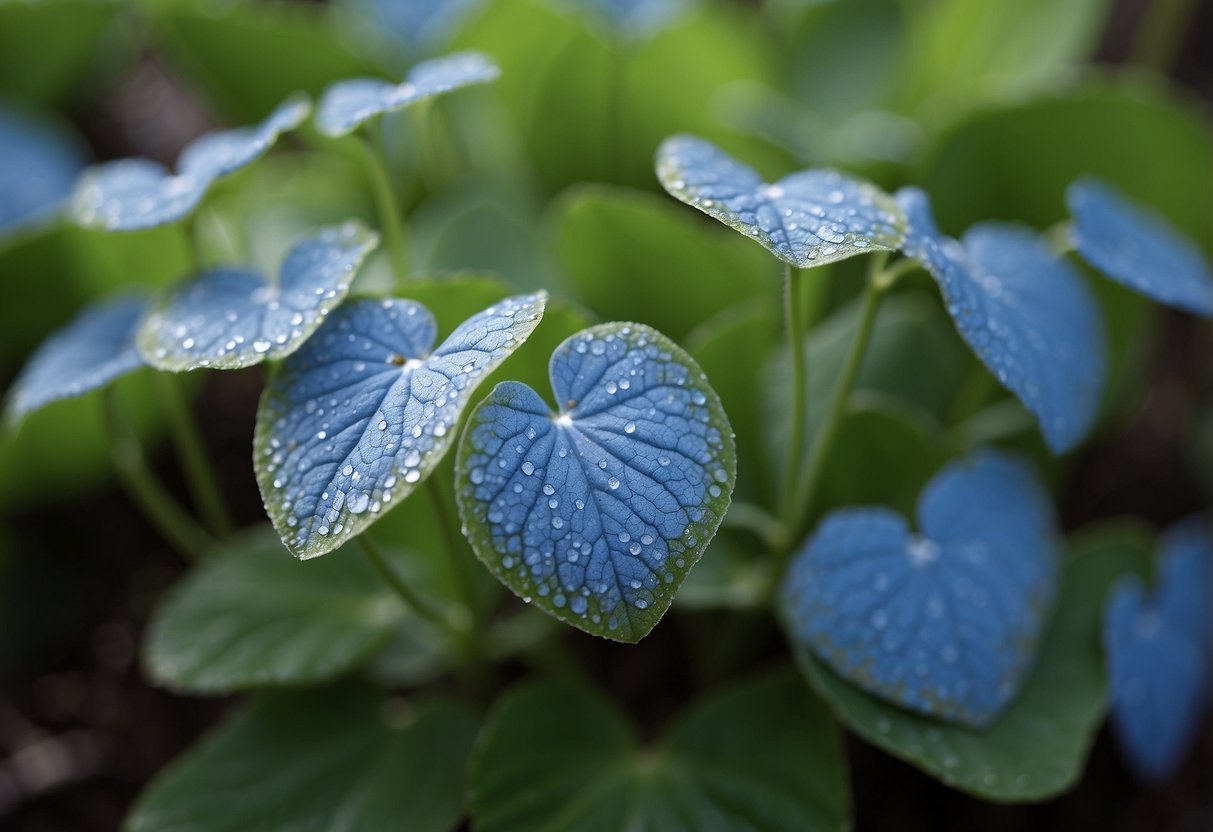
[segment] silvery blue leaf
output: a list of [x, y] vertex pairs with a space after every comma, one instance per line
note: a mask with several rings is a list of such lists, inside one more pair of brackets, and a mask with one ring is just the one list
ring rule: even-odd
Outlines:
[[1067, 201], [1074, 220], [1074, 240], [1077, 250], [1085, 259], [1115, 280], [1162, 303], [1206, 317], [1213, 317], [1213, 272], [1198, 248], [1158, 214], [1136, 205], [1115, 189], [1093, 178], [1084, 178], [1072, 183], [1067, 192]]
[[818, 266], [876, 250], [894, 250], [903, 242], [905, 221], [895, 200], [875, 186], [831, 170], [804, 170], [769, 185], [756, 171], [734, 159], [709, 142], [681, 134], [664, 141], [657, 153], [657, 173], [663, 187], [673, 196], [754, 239], [783, 261], [799, 268]]
[[1120, 745], [1133, 769], [1147, 782], [1162, 782], [1173, 774], [1197, 738], [1199, 726], [1210, 705], [1210, 684], [1213, 679], [1213, 533], [1207, 517], [1192, 517], [1170, 531], [1160, 543], [1157, 583], [1148, 593], [1136, 577], [1123, 577], [1108, 597], [1104, 622], [1104, 644], [1108, 661], [1112, 723]]
[[906, 254], [922, 263], [939, 284], [946, 306], [962, 337], [991, 371], [1036, 417], [1049, 448], [1059, 453], [1072, 447], [1088, 433], [1097, 414], [1106, 374], [1106, 336], [1099, 308], [1077, 271], [1053, 252], [1043, 241], [1026, 228], [990, 223], [975, 226], [958, 242], [941, 234], [935, 225], [925, 193], [909, 187], [896, 194], [907, 219]]
[[140, 297], [123, 297], [88, 308], [63, 328], [51, 335], [33, 355], [14, 383], [7, 396], [7, 419], [14, 421], [57, 400], [78, 396], [99, 388], [144, 365], [134, 343], [137, 327], [148, 306], [147, 299]]
[[549, 374], [559, 409], [555, 414], [532, 388], [516, 382], [503, 382], [472, 412], [457, 460], [457, 496], [466, 533], [480, 559], [507, 587], [548, 613], [589, 633], [629, 642], [638, 641], [654, 627], [669, 606], [681, 582], [713, 537], [729, 504], [736, 474], [732, 432], [719, 400], [701, 370], [678, 346], [648, 326], [609, 322], [569, 337], [552, 355]]
[[317, 126], [322, 133], [335, 137], [350, 133], [372, 118], [407, 107], [419, 101], [475, 84], [490, 82], [500, 77], [500, 69], [486, 56], [477, 52], [460, 52], [422, 62], [411, 69], [403, 83], [397, 85], [377, 79], [361, 78], [338, 82], [327, 89], [319, 102], [316, 118]]
[[208, 269], [156, 303], [139, 330], [137, 344], [146, 361], [159, 369], [181, 372], [200, 368], [233, 369], [250, 366], [268, 359], [281, 359], [297, 350], [322, 322], [325, 316], [344, 300], [360, 263], [377, 243], [377, 236], [353, 221], [339, 227], [324, 228], [297, 241], [284, 260], [277, 280], [272, 280], [254, 270], [228, 267]]
[[83, 162], [80, 150], [63, 132], [8, 108], [0, 107], [0, 235], [43, 221], [55, 214], [70, 191]]
[[202, 199], [214, 181], [249, 164], [268, 151], [280, 135], [299, 126], [312, 110], [307, 96], [296, 95], [289, 98], [258, 125], [214, 132], [201, 136], [186, 147], [179, 156], [176, 175], [148, 159], [127, 159], [103, 164], [87, 169], [77, 182], [70, 209], [75, 222], [85, 227], [114, 231], [132, 231], [176, 222], [190, 213]]
[[912, 532], [903, 516], [883, 508], [844, 509], [828, 515], [793, 561], [783, 587], [783, 600], [794, 635], [840, 674], [859, 687], [909, 709], [973, 727], [989, 726], [1014, 698], [1031, 663], [1055, 593], [1058, 562], [1054, 522], [1047, 493], [1022, 461], [992, 452], [982, 452], [942, 470], [921, 494], [918, 507], [919, 533]]
[[264, 392], [258, 414], [254, 446], [257, 478], [268, 514], [285, 545], [302, 560], [324, 554], [356, 535], [415, 489], [441, 460], [453, 441], [459, 419], [477, 385], [529, 337], [543, 315], [546, 293], [508, 298], [465, 321], [434, 350], [437, 331], [432, 314], [423, 306], [410, 300], [352, 300], [334, 310], [309, 340], [285, 361]]

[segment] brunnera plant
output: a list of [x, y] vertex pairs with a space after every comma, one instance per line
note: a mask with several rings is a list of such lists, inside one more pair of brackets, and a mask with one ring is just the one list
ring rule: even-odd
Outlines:
[[[1072, 220], [1043, 234], [1017, 223], [979, 223], [954, 240], [938, 230], [927, 192], [911, 187], [893, 193], [834, 169], [804, 169], [773, 183], [703, 138], [677, 134], [658, 148], [655, 176], [672, 197], [737, 230], [783, 264], [784, 344], [751, 357], [753, 337], [733, 320], [697, 339], [699, 355], [732, 357], [733, 373], [760, 377], [772, 403], [763, 424], [729, 422], [737, 386], [654, 327], [626, 320], [595, 323], [554, 292], [506, 295], [469, 277], [434, 281], [415, 273], [385, 150], [384, 116], [501, 75], [487, 56], [466, 51], [417, 63], [400, 83], [361, 78], [332, 85], [314, 110], [314, 130], [362, 158], [380, 218], [376, 232], [353, 220], [294, 239], [276, 272], [203, 262], [167, 291], [122, 295], [88, 308], [32, 355], [6, 398], [10, 422], [147, 368], [165, 374], [163, 393], [198, 516], [181, 506], [152, 474], [117, 397], [106, 398], [115, 470], [151, 523], [196, 566], [159, 606], [146, 637], [144, 663], [157, 684], [194, 694], [252, 692], [251, 701], [152, 783], [127, 820], [130, 830], [288, 828], [449, 829], [468, 816], [475, 829], [843, 829], [850, 821], [840, 726], [959, 790], [997, 802], [1046, 800], [1077, 779], [1096, 730], [1108, 712], [1130, 765], [1150, 782], [1168, 778], [1207, 706], [1213, 650], [1213, 534], [1208, 517], [1192, 517], [1160, 539], [1157, 557], [1121, 536], [1062, 536], [1050, 493], [1028, 457], [997, 448], [998, 430], [970, 431], [924, 462], [895, 447], [885, 464], [924, 470], [913, 521], [896, 506], [836, 504], [830, 466], [880, 430], [915, 441], [909, 417], [865, 405], [857, 385], [870, 354], [897, 337], [905, 283], [925, 271], [962, 341], [1031, 418], [1052, 454], [1077, 448], [1099, 421], [1109, 367], [1103, 314], [1071, 251], [1111, 279], [1167, 306], [1213, 318], [1213, 275], [1195, 247], [1153, 212], [1092, 177], [1076, 180], [1065, 195]], [[559, 625], [628, 644], [642, 641], [675, 603], [773, 613], [783, 628], [792, 665], [709, 693], [646, 743], [633, 719], [561, 654]], [[3, 122], [2, 140], [29, 144], [31, 158], [75, 185], [64, 212], [76, 224], [114, 234], [196, 220], [211, 191], [313, 117], [309, 99], [293, 95], [258, 125], [208, 134], [185, 148], [173, 172], [141, 158], [87, 168], [19, 121]], [[180, 374], [268, 365], [251, 451], [269, 525], [235, 532], [177, 382]], [[815, 267], [867, 257], [861, 299], [834, 318], [810, 325], [802, 299]], [[350, 292], [361, 266], [383, 239], [394, 285], [388, 293]], [[505, 687], [496, 670], [517, 659], [547, 670]], [[47, 221], [45, 207], [1, 206], [5, 222]], [[744, 532], [757, 554], [741, 558], [721, 526]], [[542, 346], [547, 378], [515, 359]], [[499, 584], [524, 602], [502, 605]], [[742, 494], [738, 468], [755, 478]]]

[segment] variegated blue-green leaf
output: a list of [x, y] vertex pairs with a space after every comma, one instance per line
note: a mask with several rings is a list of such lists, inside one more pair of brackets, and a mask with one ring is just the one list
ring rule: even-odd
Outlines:
[[312, 110], [307, 96], [295, 95], [286, 100], [258, 125], [208, 133], [190, 143], [179, 156], [175, 175], [149, 159], [135, 158], [106, 163], [86, 170], [78, 182], [71, 200], [71, 213], [76, 222], [85, 227], [114, 231], [132, 231], [176, 222], [189, 214], [199, 203], [215, 181], [251, 163], [268, 151], [281, 135], [298, 127]]
[[639, 641], [659, 622], [682, 581], [713, 537], [728, 507], [735, 479], [735, 456], [732, 432], [723, 408], [702, 371], [682, 349], [649, 326], [609, 322], [569, 337], [552, 355], [549, 372], [559, 410], [556, 414], [532, 388], [516, 382], [501, 383], [473, 412], [458, 454], [456, 491], [466, 533], [480, 559], [506, 586], [552, 615], [589, 633], [629, 642]]
[[63, 328], [50, 336], [33, 355], [14, 383], [7, 396], [6, 417], [14, 421], [56, 400], [78, 396], [103, 386], [144, 365], [135, 345], [135, 333], [148, 305], [147, 299], [140, 297], [124, 297], [88, 308]]
[[780, 259], [798, 268], [817, 266], [876, 250], [894, 250], [904, 241], [905, 220], [896, 201], [872, 184], [826, 169], [810, 169], [790, 175], [773, 184], [765, 182], [757, 172], [703, 139], [681, 134], [667, 139], [658, 150], [656, 166], [661, 184], [671, 195], [756, 240]]
[[272, 280], [254, 270], [242, 268], [218, 268], [207, 270], [164, 298], [148, 315], [140, 329], [136, 342], [146, 362], [160, 369], [181, 372], [200, 368], [235, 369], [290, 355], [319, 327], [327, 314], [344, 300], [361, 260], [376, 246], [378, 237], [355, 222], [341, 226], [326, 228], [298, 240], [284, 260], [277, 280]]
[[918, 509], [920, 532], [913, 534], [900, 514], [881, 508], [845, 509], [829, 514], [792, 564], [782, 591], [791, 633], [850, 682], [911, 710], [977, 728], [988, 727], [1016, 697], [1023, 678], [1030, 668], [1056, 590], [1058, 559], [1055, 524], [1047, 495], [1024, 463], [988, 451], [942, 470], [921, 495]]
[[499, 77], [500, 69], [483, 53], [467, 51], [425, 61], [413, 67], [403, 82], [397, 85], [377, 79], [361, 78], [338, 82], [327, 89], [317, 107], [316, 123], [322, 133], [335, 137], [348, 134], [370, 119], [407, 107], [417, 102], [471, 85], [489, 82]]
[[265, 507], [279, 535], [294, 554], [304, 559], [326, 554], [369, 526], [375, 519], [413, 491], [442, 459], [453, 440], [460, 417], [475, 387], [529, 337], [543, 315], [546, 293], [505, 299], [463, 322], [434, 350], [437, 332], [433, 317], [425, 307], [413, 301], [358, 299], [338, 307], [304, 345], [287, 359], [264, 392], [258, 414], [255, 441], [255, 468]]
[[1213, 317], [1213, 272], [1197, 247], [1158, 214], [1138, 206], [1114, 188], [1089, 176], [1074, 182], [1067, 191], [1067, 201], [1074, 218], [1074, 242], [1079, 253], [1108, 276], [1157, 301], [1206, 317]]
[[1004, 385], [1033, 413], [1050, 448], [1059, 453], [1071, 448], [1087, 434], [1097, 414], [1106, 374], [1106, 335], [1099, 307], [1077, 271], [1054, 253], [1042, 240], [1025, 228], [991, 223], [972, 227], [960, 243], [941, 234], [935, 224], [926, 194], [915, 188], [906, 188], [896, 195], [908, 220], [905, 253], [922, 263], [939, 285], [949, 314], [968, 345]]
[[1157, 583], [1148, 594], [1136, 576], [1124, 576], [1109, 595], [1105, 613], [1103, 639], [1108, 661], [1112, 723], [1127, 760], [1142, 779], [1155, 783], [1165, 781], [1173, 774], [1198, 737], [1198, 726], [1210, 707], [1210, 686], [1213, 681], [1213, 534], [1207, 517], [1195, 516], [1169, 531], [1160, 545]]
[[83, 162], [79, 148], [60, 130], [5, 107], [0, 107], [0, 236], [46, 219], [57, 212], [63, 200], [70, 192]]

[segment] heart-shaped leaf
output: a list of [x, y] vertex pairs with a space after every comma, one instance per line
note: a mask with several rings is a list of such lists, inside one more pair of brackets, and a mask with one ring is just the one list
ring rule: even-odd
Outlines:
[[367, 121], [387, 113], [403, 109], [417, 102], [450, 92], [470, 85], [490, 82], [500, 77], [500, 70], [488, 57], [479, 52], [467, 51], [425, 61], [412, 68], [403, 83], [397, 85], [377, 79], [361, 78], [338, 82], [327, 89], [318, 104], [316, 121], [319, 131], [335, 138], [350, 133]]
[[252, 830], [292, 830], [296, 832], [329, 832], [340, 829], [364, 832], [445, 832], [456, 827], [463, 812], [464, 774], [476, 735], [478, 718], [470, 708], [448, 697], [430, 702], [392, 702], [368, 686], [343, 685], [329, 688], [267, 694], [246, 705], [160, 774], [140, 797], [123, 828], [129, 832], [241, 832]]
[[138, 348], [148, 363], [160, 369], [181, 372], [200, 368], [233, 369], [250, 366], [268, 359], [281, 359], [294, 352], [317, 330], [327, 314], [344, 300], [361, 260], [376, 246], [378, 237], [355, 222], [341, 226], [326, 228], [298, 240], [285, 258], [276, 282], [251, 269], [217, 268], [206, 271], [162, 299], [144, 320], [137, 337]]
[[1197, 729], [1210, 704], [1208, 694], [1213, 675], [1213, 532], [1206, 517], [1192, 517], [1169, 532], [1160, 545], [1157, 583], [1148, 594], [1136, 577], [1123, 577], [1107, 600], [1103, 638], [1108, 660], [1112, 721], [1119, 743], [1133, 769], [1147, 782], [1163, 782], [1173, 774], [1198, 736]]
[[1206, 317], [1213, 317], [1213, 272], [1196, 246], [1158, 214], [1135, 204], [1113, 187], [1093, 178], [1087, 177], [1074, 182], [1067, 190], [1067, 202], [1074, 219], [1074, 242], [1079, 253], [1108, 276], [1159, 302]]
[[924, 192], [910, 187], [896, 194], [908, 222], [904, 251], [926, 268], [939, 284], [946, 306], [964, 340], [993, 373], [1036, 416], [1048, 446], [1058, 454], [1072, 447], [1088, 432], [1096, 416], [1105, 378], [1106, 337], [1099, 309], [1080, 275], [1027, 228], [991, 223], [971, 227], [960, 243], [939, 233]]
[[311, 112], [311, 101], [304, 95], [294, 95], [282, 103], [261, 124], [209, 133], [190, 143], [178, 157], [176, 174], [171, 173], [158, 163], [142, 158], [125, 159], [89, 168], [80, 178], [71, 200], [71, 213], [76, 222], [85, 227], [114, 231], [132, 231], [176, 222], [189, 214], [199, 203], [215, 181], [251, 163], [268, 151], [281, 134], [297, 128]]
[[766, 183], [758, 173], [705, 140], [681, 134], [666, 140], [657, 151], [657, 173], [662, 185], [673, 196], [756, 240], [780, 259], [798, 268], [817, 266], [876, 250], [894, 250], [902, 243], [906, 222], [895, 200], [875, 186], [831, 170], [807, 170], [792, 174], [773, 184]]
[[560, 412], [556, 415], [532, 388], [516, 382], [501, 383], [473, 412], [459, 450], [456, 493], [467, 536], [487, 568], [517, 594], [560, 619], [590, 633], [636, 643], [654, 627], [669, 606], [680, 583], [710, 542], [729, 504], [735, 478], [733, 434], [719, 400], [701, 370], [681, 348], [653, 329], [639, 324], [609, 323], [586, 330], [567, 339], [552, 355], [549, 374]]
[[1105, 704], [1104, 668], [1098, 645], [1099, 622], [1105, 593], [1120, 574], [1143, 566], [1149, 548], [1136, 528], [1114, 527], [1088, 532], [1072, 544], [1062, 575], [1061, 598], [1021, 694], [996, 723], [984, 731], [947, 723], [894, 706], [848, 683], [813, 655], [807, 644], [793, 637], [791, 645], [803, 672], [849, 728], [868, 742], [911, 763], [950, 786], [985, 799], [1001, 802], [1041, 801], [1068, 790], [1082, 774], [1087, 753], [1103, 719]]
[[212, 554], [164, 598], [150, 624], [143, 656], [149, 673], [156, 682], [174, 689], [203, 693], [220, 693], [262, 686], [313, 684], [333, 678], [354, 669], [387, 644], [393, 633], [404, 624], [408, 613], [398, 598], [374, 571], [359, 558], [347, 562], [328, 559], [302, 564], [286, 556], [277, 536], [264, 527]]
[[1046, 493], [1023, 462], [986, 451], [942, 470], [925, 489], [917, 506], [921, 533], [913, 534], [900, 514], [880, 508], [848, 509], [829, 514], [793, 562], [782, 591], [793, 637], [804, 642], [823, 660], [856, 685], [914, 711], [975, 727], [988, 727], [1017, 695], [1023, 676], [1032, 665], [1038, 641], [1055, 592], [1057, 558], [1053, 517]]
[[78, 396], [103, 386], [144, 365], [135, 345], [135, 333], [148, 305], [147, 298], [124, 297], [90, 307], [63, 328], [50, 336], [33, 355], [14, 383], [7, 396], [6, 413], [8, 419], [14, 421], [56, 400]]
[[617, 706], [592, 689], [565, 682], [528, 683], [506, 694], [485, 726], [469, 772], [473, 827], [479, 832], [645, 830], [819, 832], [849, 827], [845, 766], [839, 734], [825, 707], [792, 672], [782, 670], [717, 692], [679, 716], [649, 748], [642, 746], [637, 728]]
[[379, 515], [412, 492], [446, 454], [470, 394], [481, 381], [527, 339], [543, 315], [546, 293], [508, 298], [465, 321], [436, 349], [432, 349], [437, 334], [434, 320], [427, 308], [413, 301], [359, 299], [337, 308], [305, 345], [287, 359], [264, 392], [258, 414], [254, 445], [257, 478], [268, 514], [287, 547], [301, 559], [326, 554], [370, 525]]
[[81, 154], [75, 143], [62, 131], [44, 123], [38, 122], [6, 107], [0, 107], [0, 236], [45, 219], [54, 214], [71, 190], [82, 164]]

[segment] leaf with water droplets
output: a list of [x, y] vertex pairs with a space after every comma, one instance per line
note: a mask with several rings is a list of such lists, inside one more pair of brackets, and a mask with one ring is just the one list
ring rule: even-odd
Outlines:
[[959, 242], [941, 234], [936, 227], [925, 192], [909, 187], [896, 194], [907, 219], [906, 254], [920, 262], [939, 284], [946, 306], [964, 340], [1004, 386], [1013, 392], [1037, 419], [1048, 446], [1057, 453], [1070, 449], [1087, 434], [1096, 418], [1105, 379], [1106, 336], [1099, 308], [1077, 271], [1058, 256], [1033, 232], [1018, 226], [988, 223], [972, 227]]
[[459, 450], [456, 491], [467, 536], [487, 568], [518, 595], [556, 617], [590, 633], [633, 643], [643, 638], [662, 617], [682, 581], [713, 537], [729, 504], [735, 479], [735, 455], [731, 429], [721, 404], [701, 370], [683, 350], [655, 330], [639, 324], [609, 323], [588, 329], [567, 339], [552, 355], [549, 372], [559, 411], [556, 415], [532, 388], [516, 382], [501, 383], [473, 412]]
[[765, 183], [759, 174], [703, 139], [681, 134], [666, 140], [658, 150], [656, 163], [659, 181], [670, 194], [757, 241], [780, 259], [798, 268], [818, 266], [877, 250], [894, 250], [903, 242], [905, 221], [897, 202], [874, 185], [831, 170], [807, 170], [792, 174], [773, 184]]
[[1067, 190], [1067, 202], [1074, 219], [1074, 242], [1079, 253], [1092, 264], [1113, 279], [1159, 302], [1213, 319], [1213, 271], [1196, 246], [1158, 214], [1135, 204], [1114, 188], [1096, 179], [1087, 177], [1074, 182]]
[[56, 400], [78, 396], [106, 385], [112, 381], [144, 365], [135, 345], [135, 333], [148, 305], [147, 299], [140, 297], [124, 297], [90, 307], [63, 328], [50, 336], [34, 354], [14, 383], [7, 396], [6, 417], [13, 422]]
[[1156, 783], [1168, 780], [1198, 737], [1198, 728], [1209, 707], [1209, 691], [1213, 676], [1213, 534], [1207, 517], [1192, 517], [1170, 531], [1159, 545], [1158, 582], [1148, 594], [1136, 577], [1121, 578], [1106, 603], [1103, 638], [1108, 661], [1112, 723], [1120, 745], [1130, 765], [1144, 781]]
[[318, 129], [327, 136], [337, 137], [350, 133], [367, 121], [387, 113], [403, 109], [417, 102], [472, 85], [490, 82], [499, 78], [500, 70], [486, 55], [468, 50], [421, 62], [412, 68], [404, 81], [398, 85], [377, 79], [363, 78], [341, 81], [328, 88], [319, 102], [316, 118]]
[[542, 293], [505, 299], [463, 322], [437, 349], [432, 349], [437, 334], [434, 319], [425, 307], [411, 300], [353, 300], [335, 310], [303, 347], [288, 358], [266, 388], [259, 408], [254, 445], [257, 478], [268, 514], [287, 547], [302, 560], [326, 554], [369, 526], [377, 517], [412, 492], [441, 460], [453, 441], [460, 417], [475, 387], [525, 341], [541, 320], [547, 295]]
[[[983, 798], [1003, 802], [1040, 801], [1064, 792], [1076, 782], [1083, 770], [1085, 758], [1105, 713], [1104, 667], [1098, 646], [1099, 621], [1106, 590], [1125, 569], [1136, 569], [1147, 551], [1134, 529], [1110, 528], [1086, 533], [1074, 543], [1062, 573], [1060, 600], [1041, 645], [1038, 657], [1018, 697], [992, 726], [982, 732], [917, 714], [884, 701], [847, 682], [816, 657], [807, 642], [793, 636], [790, 644], [803, 673], [826, 699], [844, 723], [865, 740], [905, 760], [952, 787]], [[785, 628], [792, 634], [792, 616], [783, 609]]]
[[295, 95], [286, 100], [258, 125], [208, 133], [191, 142], [178, 157], [176, 174], [171, 173], [158, 163], [144, 158], [123, 159], [90, 168], [81, 176], [72, 196], [70, 210], [75, 221], [83, 227], [114, 231], [129, 231], [154, 227], [178, 221], [188, 215], [199, 203], [215, 181], [250, 164], [269, 150], [281, 135], [298, 127], [312, 110], [310, 100], [304, 95]]
[[913, 534], [900, 514], [880, 508], [843, 509], [828, 515], [791, 565], [782, 593], [792, 635], [852, 683], [913, 711], [978, 728], [988, 727], [1014, 699], [1029, 668], [1055, 592], [1057, 560], [1054, 521], [1046, 493], [1023, 462], [987, 451], [942, 470], [921, 494], [918, 510], [921, 533]]
[[148, 363], [160, 369], [178, 372], [201, 368], [234, 369], [250, 366], [268, 359], [283, 359], [298, 349], [345, 298], [358, 266], [377, 243], [377, 236], [356, 223], [322, 229], [297, 241], [283, 262], [276, 282], [251, 269], [217, 268], [206, 271], [162, 299], [144, 320], [137, 338], [139, 350]]
[[0, 237], [47, 219], [57, 212], [63, 200], [70, 192], [83, 162], [80, 151], [64, 132], [50, 125], [33, 120], [16, 111], [0, 106]]

